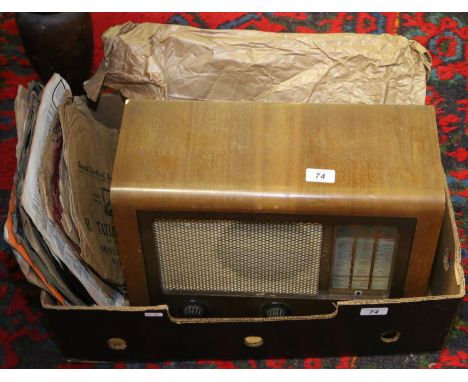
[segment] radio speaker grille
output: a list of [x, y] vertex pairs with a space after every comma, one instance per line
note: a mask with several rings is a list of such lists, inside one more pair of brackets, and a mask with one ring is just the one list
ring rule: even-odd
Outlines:
[[175, 293], [186, 292], [222, 294], [283, 295], [289, 294], [298, 295], [314, 295], [318, 293], [319, 275], [323, 225], [309, 222], [283, 222], [239, 220], [169, 219], [164, 218], [153, 221], [153, 231], [159, 267], [159, 274], [163, 293]]

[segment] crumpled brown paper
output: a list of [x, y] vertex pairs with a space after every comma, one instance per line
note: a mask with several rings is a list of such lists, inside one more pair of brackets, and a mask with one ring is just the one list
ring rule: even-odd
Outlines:
[[247, 30], [205, 30], [184, 26], [147, 23], [139, 24], [129, 23], [109, 28], [103, 35], [105, 57], [98, 71], [84, 86], [89, 98], [97, 100], [102, 84], [118, 90], [127, 98], [276, 101], [287, 102], [393, 104], [424, 104], [426, 92], [426, 79], [431, 63], [430, 54], [419, 43], [395, 35], [271, 33]]

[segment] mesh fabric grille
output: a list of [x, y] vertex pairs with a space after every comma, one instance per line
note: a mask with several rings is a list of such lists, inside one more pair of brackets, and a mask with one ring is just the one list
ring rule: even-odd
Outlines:
[[313, 295], [318, 293], [319, 272], [322, 235], [322, 224], [306, 222], [239, 221], [227, 220], [165, 219], [156, 219], [153, 224], [155, 246], [159, 262], [161, 285], [163, 292], [239, 293], [250, 294], [290, 294]]

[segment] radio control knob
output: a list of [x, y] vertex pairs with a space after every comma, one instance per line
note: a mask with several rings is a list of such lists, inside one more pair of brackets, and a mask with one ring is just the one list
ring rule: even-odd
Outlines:
[[290, 310], [286, 305], [279, 303], [270, 303], [264, 307], [263, 312], [265, 317], [284, 317], [290, 315]]
[[187, 318], [201, 318], [206, 316], [207, 315], [207, 311], [206, 307], [202, 304], [198, 302], [194, 301], [192, 301], [188, 303], [183, 307], [183, 316]]

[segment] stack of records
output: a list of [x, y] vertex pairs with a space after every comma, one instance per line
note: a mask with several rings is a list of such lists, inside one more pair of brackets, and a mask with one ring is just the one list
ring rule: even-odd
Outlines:
[[109, 200], [109, 190], [113, 163], [118, 137], [118, 131], [104, 126], [94, 119], [83, 98], [72, 97], [69, 86], [63, 78], [55, 74], [44, 88], [33, 81], [27, 90], [20, 85], [15, 102], [18, 141], [16, 150], [17, 166], [4, 235], [28, 280], [48, 292], [61, 304], [119, 306], [126, 305], [124, 281], [117, 250], [116, 237]]

